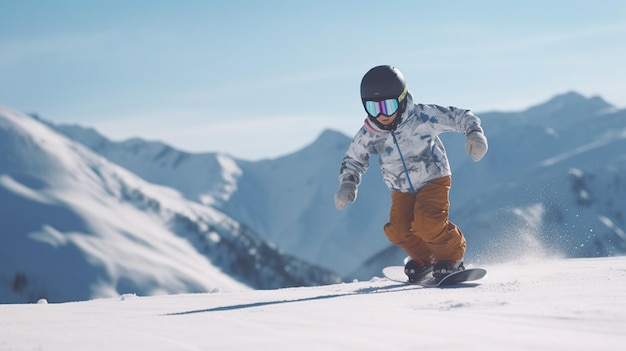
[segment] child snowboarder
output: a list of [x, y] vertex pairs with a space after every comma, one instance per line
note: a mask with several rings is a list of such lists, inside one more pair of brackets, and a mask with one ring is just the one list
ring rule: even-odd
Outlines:
[[431, 272], [437, 280], [449, 274], [464, 269], [463, 259], [466, 248], [466, 241], [460, 229], [448, 219], [449, 195], [451, 184], [451, 171], [444, 147], [437, 134], [444, 132], [458, 132], [466, 135], [466, 151], [476, 163], [486, 154], [488, 147], [479, 119], [470, 110], [434, 105], [414, 104], [412, 95], [408, 90], [405, 79], [399, 70], [392, 66], [384, 65], [372, 68], [363, 77], [360, 88], [362, 103], [368, 115], [363, 126], [354, 137], [346, 152], [341, 164], [339, 179], [340, 185], [335, 195], [335, 205], [340, 210], [356, 200], [358, 186], [369, 165], [370, 154], [378, 154], [380, 166], [384, 181], [391, 191], [391, 205], [389, 221], [384, 227], [384, 232], [390, 241], [404, 250], [410, 257], [405, 266], [405, 271], [410, 281], [418, 281]]

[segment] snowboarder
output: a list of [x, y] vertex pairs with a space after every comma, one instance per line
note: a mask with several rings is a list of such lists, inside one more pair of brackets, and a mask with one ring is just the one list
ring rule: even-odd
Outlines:
[[466, 248], [466, 241], [460, 229], [448, 219], [449, 193], [451, 185], [451, 172], [445, 149], [438, 135], [443, 132], [458, 132], [466, 135], [466, 151], [476, 163], [486, 154], [488, 145], [478, 118], [470, 110], [436, 105], [415, 104], [402, 73], [393, 66], [384, 65], [371, 68], [362, 79], [360, 88], [362, 103], [367, 113], [364, 124], [354, 137], [345, 154], [341, 164], [339, 177], [340, 185], [335, 194], [335, 205], [340, 210], [356, 200], [358, 187], [362, 176], [368, 168], [370, 154], [377, 154], [384, 181], [391, 191], [391, 206], [389, 220], [384, 227], [384, 232], [390, 241], [404, 250], [410, 257], [405, 266], [405, 271], [410, 281], [416, 281], [431, 272], [437, 280], [449, 274], [463, 269], [463, 259]]

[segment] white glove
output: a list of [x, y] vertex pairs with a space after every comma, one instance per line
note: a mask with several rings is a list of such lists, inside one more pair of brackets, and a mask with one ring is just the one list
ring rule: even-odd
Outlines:
[[466, 153], [471, 156], [474, 161], [477, 162], [483, 158], [486, 153], [488, 149], [488, 145], [487, 140], [483, 133], [479, 131], [473, 131], [467, 135], [466, 144]]
[[356, 200], [357, 194], [357, 185], [353, 182], [347, 181], [343, 181], [340, 185], [335, 194], [335, 204], [337, 209], [342, 210], [350, 203], [352, 203]]

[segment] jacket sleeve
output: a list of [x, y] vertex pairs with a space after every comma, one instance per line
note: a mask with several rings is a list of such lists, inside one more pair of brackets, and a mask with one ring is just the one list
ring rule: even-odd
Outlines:
[[418, 105], [418, 117], [424, 121], [427, 119], [432, 119], [432, 122], [437, 125], [442, 132], [449, 131], [459, 132], [466, 135], [475, 131], [483, 132], [480, 119], [469, 110], [451, 106], [445, 107], [438, 105]]
[[358, 185], [360, 184], [362, 175], [366, 172], [369, 166], [369, 156], [370, 154], [368, 137], [365, 128], [361, 128], [361, 130], [356, 134], [344, 155], [341, 164], [339, 175], [339, 182], [352, 182]]

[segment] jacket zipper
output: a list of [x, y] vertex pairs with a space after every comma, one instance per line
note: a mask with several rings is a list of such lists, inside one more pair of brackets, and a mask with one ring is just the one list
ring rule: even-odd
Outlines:
[[404, 157], [396, 137], [395, 131], [391, 131], [394, 143], [395, 144], [400, 156], [401, 161], [409, 184], [411, 193], [416, 193], [416, 192], [411, 181]]

